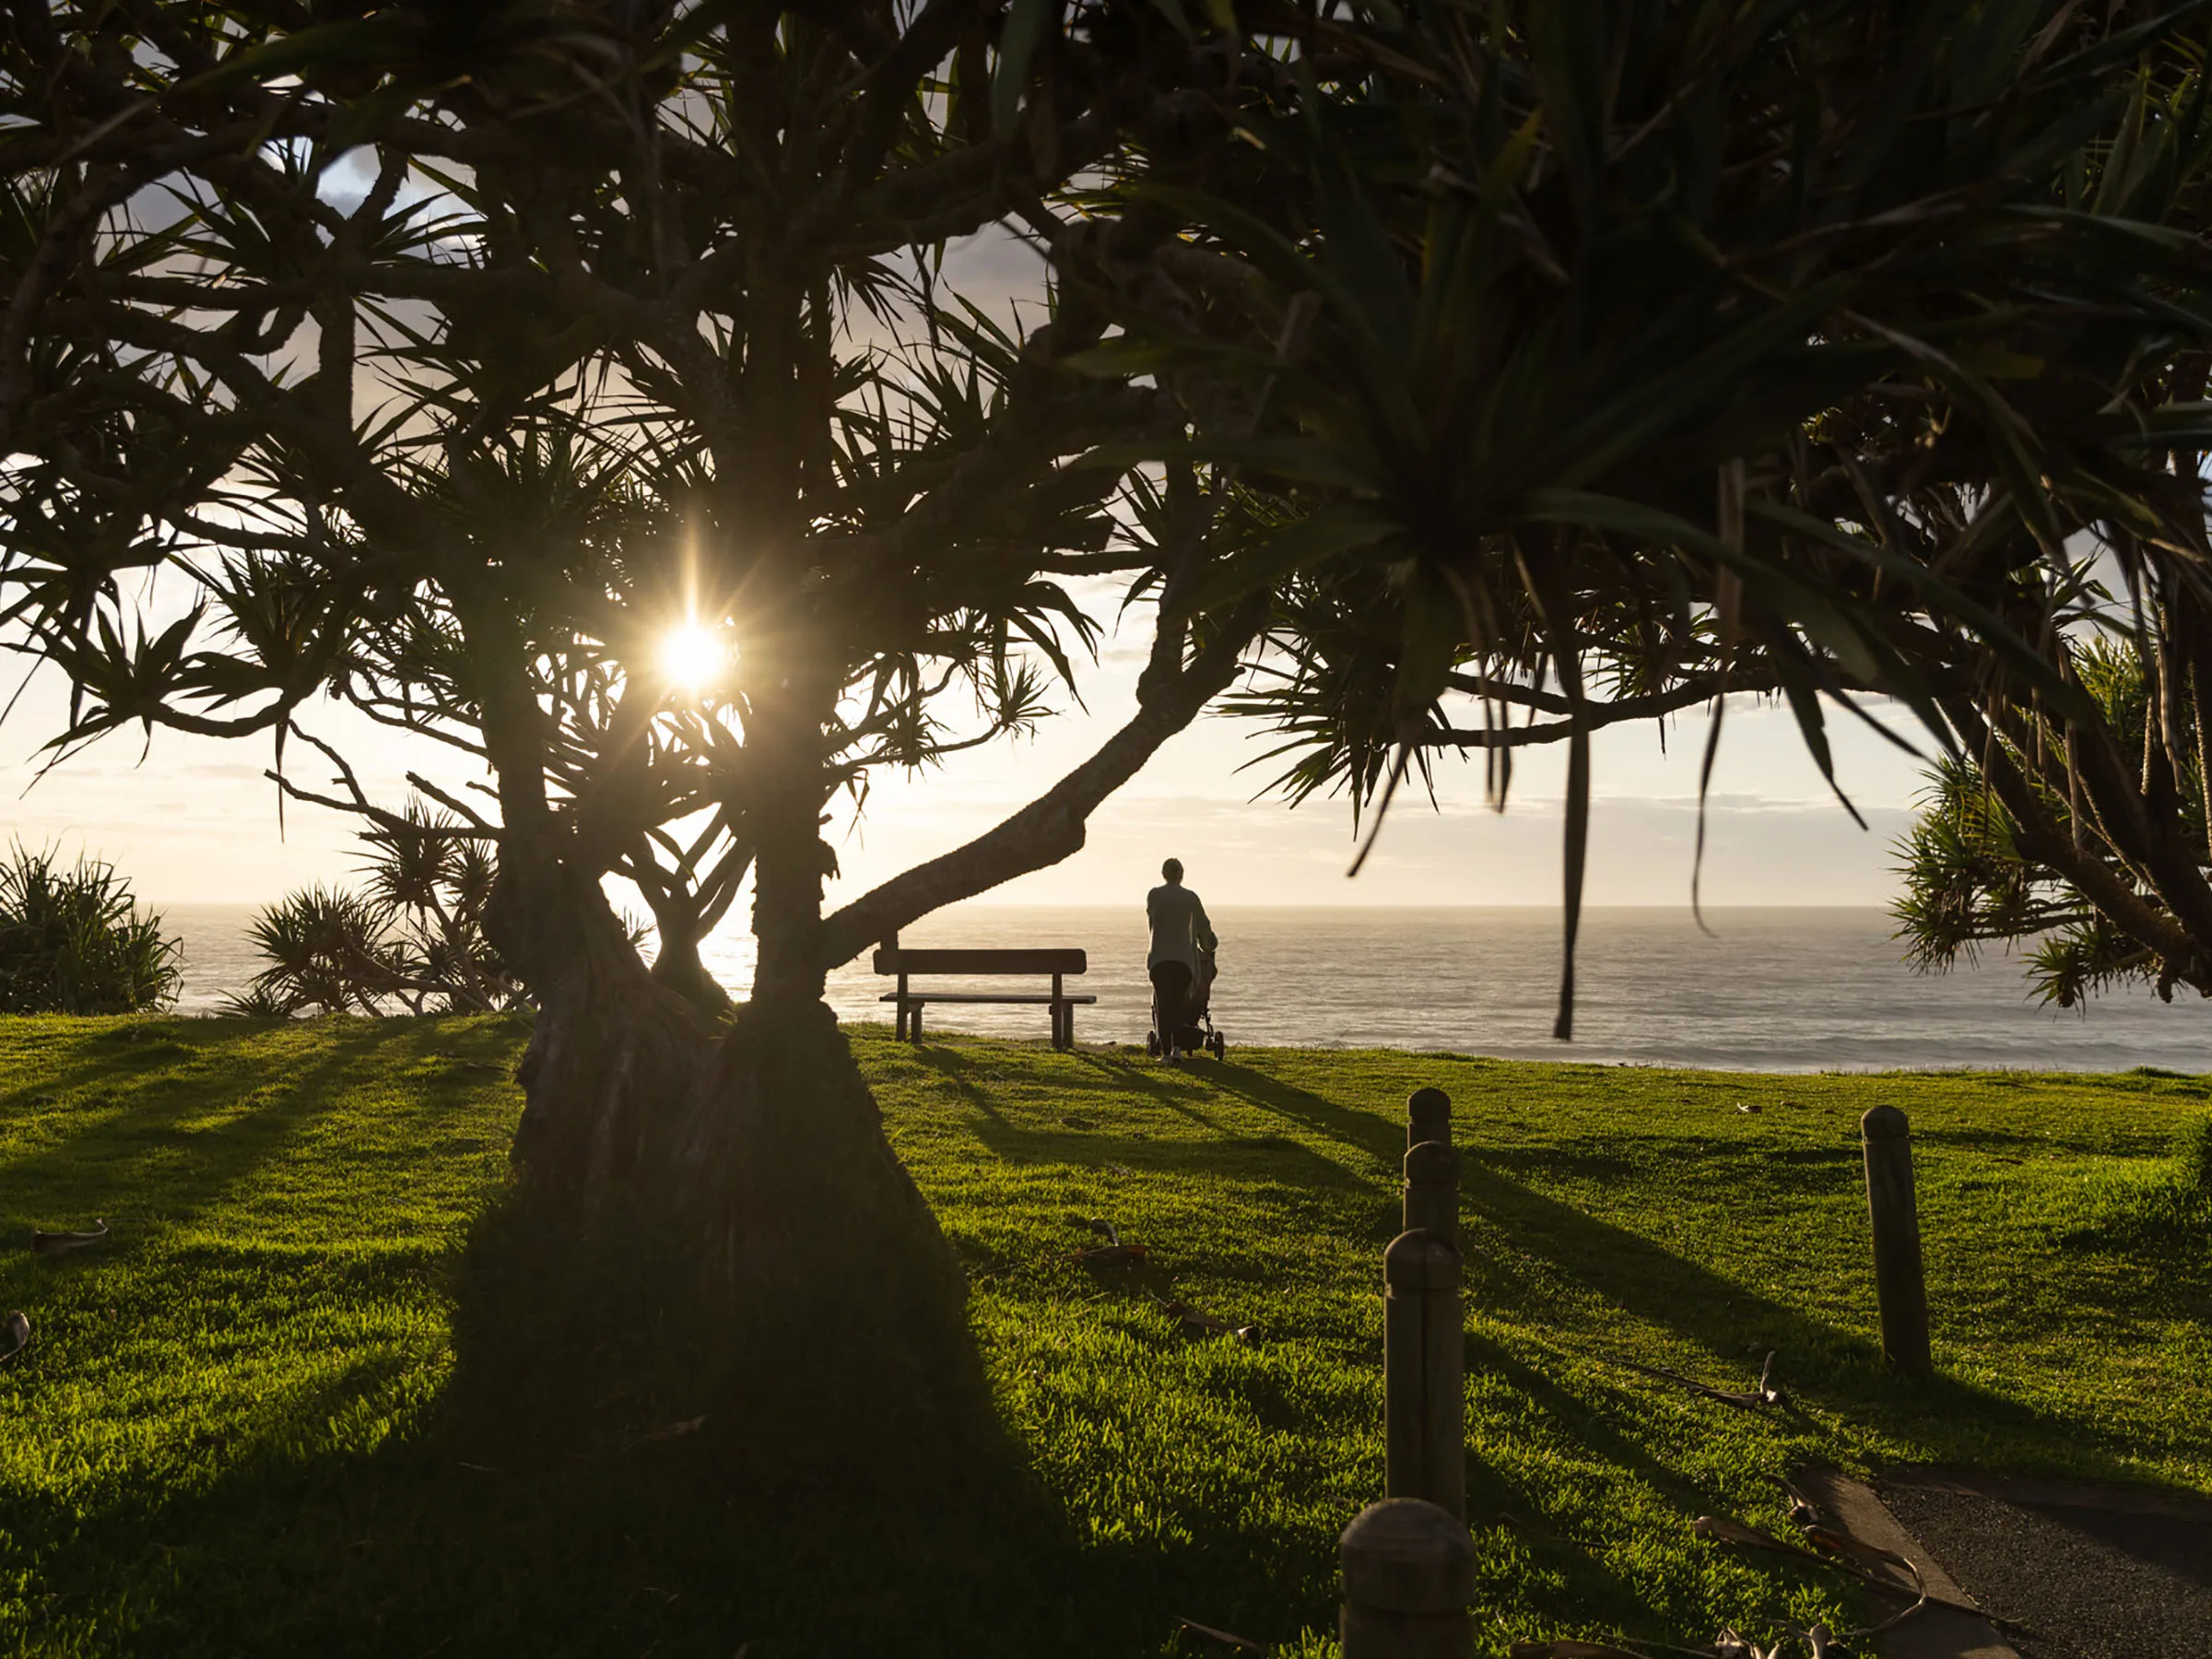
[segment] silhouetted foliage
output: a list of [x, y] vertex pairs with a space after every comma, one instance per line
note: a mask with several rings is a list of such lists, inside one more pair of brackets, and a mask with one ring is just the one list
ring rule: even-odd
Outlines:
[[180, 982], [179, 945], [161, 933], [161, 917], [140, 911], [126, 882], [108, 865], [84, 857], [65, 866], [53, 850], [32, 851], [18, 842], [0, 867], [0, 1013], [123, 1014], [156, 1008], [173, 1001]]
[[282, 1017], [307, 1011], [364, 1013], [490, 1011], [525, 1000], [484, 933], [484, 916], [496, 877], [496, 862], [479, 841], [453, 838], [454, 819], [417, 806], [409, 806], [397, 826], [380, 824], [363, 834], [371, 850], [359, 893], [318, 886], [297, 891], [258, 913], [249, 931], [256, 949], [271, 964], [228, 1004], [234, 1013]]
[[[2191, 696], [2166, 723], [2156, 717], [2159, 697], [2136, 641], [2124, 635], [2059, 645], [2060, 659], [2094, 704], [2093, 721], [2050, 722], [2035, 709], [2004, 711], [1979, 756], [1961, 756], [1940, 764], [1913, 824], [1898, 846], [1905, 888], [1893, 908], [1914, 961], [1926, 970], [1946, 970], [1991, 943], [2025, 947], [2029, 980], [2045, 1000], [2072, 1008], [2116, 982], [2147, 983], [2169, 1000], [2177, 982], [2212, 991], [2197, 941], [2179, 951], [2169, 941], [2192, 938], [2192, 926], [2150, 871], [2129, 855], [2146, 830], [2189, 848], [2197, 865], [2207, 861], [2205, 763], [2199, 706]], [[2077, 757], [2094, 744], [2139, 759], [2140, 770], [2123, 779], [2106, 759], [2106, 799], [2120, 792], [2128, 815], [2107, 815], [2087, 797]], [[2010, 784], [2002, 795], [1992, 779], [2000, 775]], [[2012, 804], [2025, 803], [2026, 827]]]

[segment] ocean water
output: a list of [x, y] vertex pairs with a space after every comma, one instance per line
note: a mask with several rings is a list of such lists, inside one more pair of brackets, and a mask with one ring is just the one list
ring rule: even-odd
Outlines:
[[[1999, 954], [1948, 975], [1917, 975], [1902, 963], [1888, 914], [1873, 909], [1725, 909], [1707, 912], [1708, 935], [1683, 909], [1599, 908], [1586, 913], [1578, 964], [1577, 1038], [1570, 1044], [1550, 1039], [1559, 955], [1558, 912], [1532, 907], [1472, 909], [1221, 908], [1213, 916], [1223, 944], [1213, 1013], [1229, 1043], [1456, 1051], [1512, 1057], [1779, 1071], [1992, 1067], [2107, 1071], [2147, 1065], [2191, 1073], [2212, 1071], [2212, 1006], [2183, 991], [2171, 1006], [2140, 990], [2103, 997], [2087, 1015], [2050, 1009], [2030, 999], [2018, 960]], [[1077, 1013], [1077, 1041], [1142, 1044], [1149, 1020], [1142, 904], [1112, 909], [968, 906], [927, 919], [901, 935], [906, 946], [1082, 946], [1089, 972], [1070, 985], [1100, 998]], [[185, 945], [183, 1010], [206, 1013], [255, 971], [241, 907], [173, 907], [164, 913]], [[926, 1029], [1043, 1039], [1047, 1023], [1041, 1008], [931, 1007]], [[889, 1020], [879, 997], [891, 987], [862, 959], [832, 974], [829, 997], [843, 1019]], [[724, 983], [742, 989], [751, 972], [750, 937], [733, 932], [709, 941], [705, 959]]]

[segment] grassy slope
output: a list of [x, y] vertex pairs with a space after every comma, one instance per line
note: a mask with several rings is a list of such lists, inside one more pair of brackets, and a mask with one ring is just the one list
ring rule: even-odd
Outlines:
[[[100, 1253], [54, 1260], [0, 1253], [0, 1305], [30, 1312], [38, 1345], [0, 1375], [0, 1653], [1140, 1653], [1175, 1652], [1178, 1615], [1313, 1654], [1326, 1652], [1335, 1533], [1380, 1488], [1379, 1254], [1394, 1229], [1402, 1099], [1422, 1082], [1456, 1100], [1470, 1265], [1470, 1516], [1481, 1546], [1485, 1637], [1615, 1630], [1683, 1640], [1841, 1613], [1834, 1583], [1699, 1545], [1683, 1523], [1705, 1511], [1776, 1521], [1775, 1475], [1798, 1457], [1947, 1459], [2212, 1484], [2212, 1270], [2202, 1232], [2147, 1241], [2115, 1229], [2159, 1181], [2176, 1129], [2206, 1103], [2201, 1081], [2145, 1077], [1751, 1077], [1388, 1054], [1254, 1052], [1174, 1074], [1121, 1053], [952, 1041], [913, 1053], [865, 1030], [855, 1038], [901, 1150], [971, 1267], [974, 1324], [997, 1418], [935, 1460], [939, 1418], [845, 1426], [843, 1457], [818, 1453], [830, 1423], [799, 1406], [713, 1396], [641, 1282], [606, 1268], [588, 1282], [517, 1250], [499, 1197], [515, 1094], [493, 1070], [521, 1034], [498, 1021], [238, 1023], [0, 1020], [0, 1241], [105, 1214], [116, 1236]], [[1885, 1099], [1914, 1121], [1941, 1382], [1888, 1379], [1874, 1354], [1854, 1119]], [[1699, 1401], [1601, 1361], [1630, 1357], [1741, 1385], [1771, 1347], [1803, 1409], [1774, 1419]], [[1097, 1215], [1152, 1247], [1146, 1265], [1085, 1267], [1066, 1259]], [[1264, 1327], [1257, 1346], [1183, 1335], [1147, 1290]], [[747, 1357], [762, 1374], [792, 1373], [797, 1354]]]

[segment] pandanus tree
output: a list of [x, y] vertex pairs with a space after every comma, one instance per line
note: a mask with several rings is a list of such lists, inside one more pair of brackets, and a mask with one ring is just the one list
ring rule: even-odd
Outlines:
[[[640, 1199], [673, 1220], [711, 1281], [731, 1290], [801, 1278], [820, 1294], [843, 1273], [900, 1295], [946, 1284], [943, 1253], [820, 1000], [827, 971], [915, 918], [1077, 851], [1088, 813], [1230, 680], [1265, 601], [1190, 602], [1241, 522], [1197, 467], [1071, 463], [1175, 429], [1184, 416], [1159, 387], [1069, 369], [1107, 325], [1100, 307], [1065, 290], [1027, 333], [951, 292], [941, 255], [953, 239], [1003, 226], [1023, 234], [1139, 132], [1162, 162], [1218, 140], [1215, 104], [1237, 64], [1159, 13], [978, 1], [815, 8], [698, 3], [212, 6], [143, 3], [12, 8], [0, 51], [8, 309], [0, 379], [6, 545], [0, 618], [75, 687], [64, 747], [132, 724], [275, 741], [284, 789], [411, 831], [497, 848], [485, 935], [537, 1006], [515, 1157], [551, 1213], [582, 1216]], [[1066, 582], [1119, 574], [1159, 603], [1135, 713], [1070, 772], [996, 829], [826, 913], [825, 813], [879, 767], [917, 767], [1028, 724], [1094, 631]], [[317, 716], [329, 700], [482, 769], [480, 791], [411, 778], [451, 820], [415, 826], [371, 797]], [[696, 939], [749, 882], [758, 969], [735, 1014], [697, 965]], [[661, 924], [656, 976], [602, 892], [610, 874], [634, 880]]]
[[266, 963], [245, 990], [228, 998], [230, 1011], [252, 1016], [288, 1017], [304, 1012], [486, 1012], [515, 1006], [523, 995], [484, 933], [485, 918], [496, 879], [496, 865], [485, 841], [453, 835], [451, 816], [411, 804], [389, 822], [379, 821], [362, 833], [369, 854], [359, 887], [350, 889], [313, 885], [260, 911], [248, 935]]
[[[2205, 12], [2197, 6], [1877, 5], [1446, 4], [1405, 10], [1273, 17], [1303, 54], [1277, 107], [1248, 119], [1246, 154], [1197, 189], [1140, 174], [1130, 188], [1178, 223], [1184, 310], [1132, 301], [1099, 360], [1245, 387], [1245, 409], [1194, 404], [1189, 453], [1237, 472], [1286, 527], [1232, 559], [1215, 592], [1278, 588], [1268, 664], [1241, 706], [1277, 724], [1287, 792], [1345, 790], [1373, 819], [1399, 782], [1452, 752], [1483, 752], [1489, 798], [1502, 807], [1515, 750], [1555, 741], [1567, 747], [1566, 968], [1557, 1034], [1570, 1036], [1593, 732], [1708, 703], [1747, 691], [1785, 699], [1812, 756], [1834, 782], [1827, 720], [1867, 716], [1867, 692], [1904, 700], [1936, 753], [2015, 755], [2038, 720], [2084, 735], [2100, 719], [2065, 649], [2086, 543], [2117, 546], [2161, 619], [2162, 711], [2188, 694], [2202, 631], [2206, 539], [2197, 471], [2206, 341]], [[2187, 720], [2169, 717], [2151, 744], [2123, 729], [2083, 778], [2146, 877], [2172, 883], [2175, 913], [2203, 908], [2202, 839], [2176, 812]], [[2121, 790], [2130, 745], [2144, 754], [2143, 792]]]
[[1920, 811], [1898, 848], [1905, 888], [1893, 908], [1915, 962], [1943, 971], [1993, 945], [2023, 949], [2029, 983], [2046, 1001], [2073, 1009], [2117, 984], [2147, 985], [2169, 1001], [2178, 985], [2212, 996], [2212, 908], [2206, 905], [2206, 702], [2196, 689], [2212, 629], [2175, 627], [2171, 606], [2155, 606], [2139, 637], [2126, 627], [2131, 606], [2106, 606], [2096, 593], [2081, 625], [2096, 630], [2062, 635], [2053, 647], [2062, 667], [2088, 698], [2088, 712], [2048, 711], [2034, 700], [1990, 699], [1982, 706], [1978, 745], [1937, 766]]

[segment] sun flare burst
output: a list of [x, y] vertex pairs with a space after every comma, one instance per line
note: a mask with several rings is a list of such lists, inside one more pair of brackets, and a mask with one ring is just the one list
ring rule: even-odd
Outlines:
[[714, 631], [696, 622], [688, 622], [670, 630], [660, 642], [657, 660], [664, 677], [675, 686], [695, 693], [714, 684], [726, 665], [729, 654], [726, 646]]

